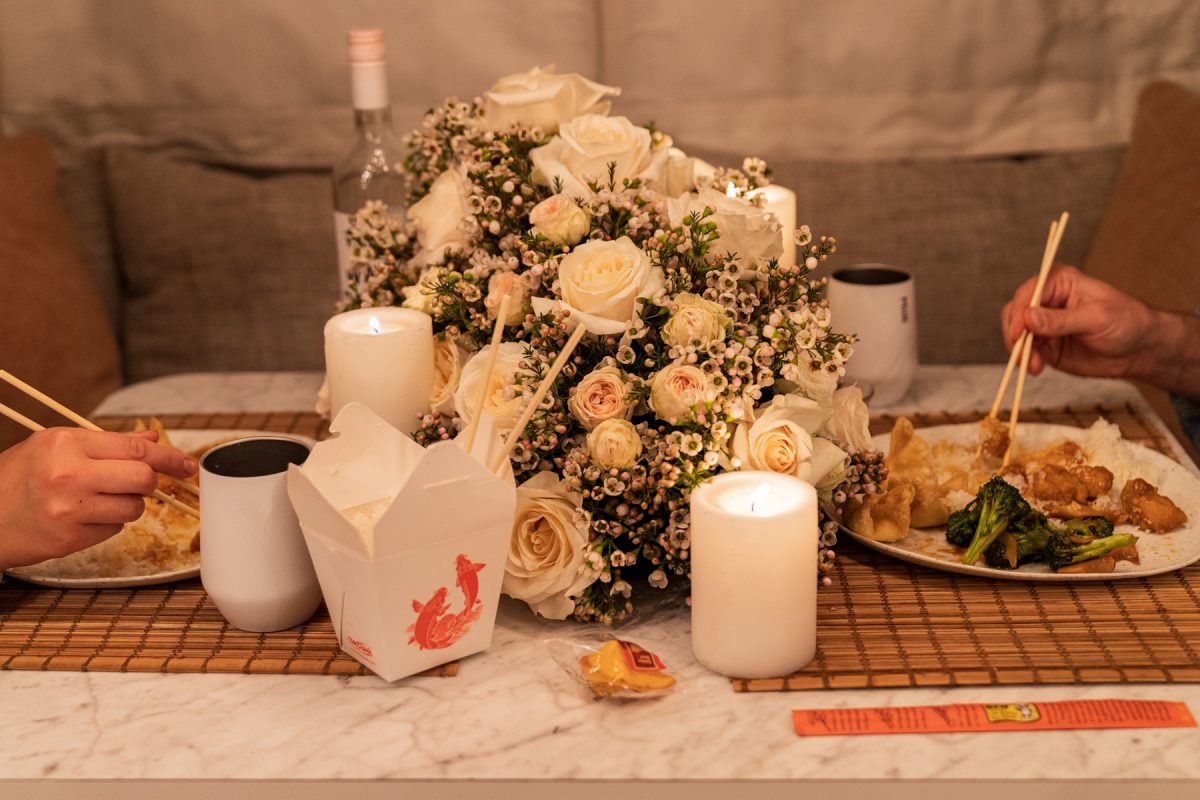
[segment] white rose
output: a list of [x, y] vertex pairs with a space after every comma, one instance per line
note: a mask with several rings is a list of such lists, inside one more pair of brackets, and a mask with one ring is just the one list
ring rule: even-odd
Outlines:
[[514, 125], [540, 128], [548, 133], [556, 131], [561, 123], [583, 114], [607, 114], [611, 104], [605, 97], [620, 95], [621, 89], [590, 81], [575, 73], [557, 75], [552, 66], [501, 77], [483, 96], [484, 117], [489, 127], [496, 130], [505, 130]]
[[699, 341], [701, 347], [715, 341], [723, 341], [729, 328], [732, 324], [732, 320], [723, 306], [691, 293], [681, 293], [673, 299], [673, 312], [661, 331], [662, 338], [670, 345], [681, 346], [691, 345], [695, 341]]
[[682, 226], [685, 215], [702, 213], [706, 207], [715, 211], [705, 220], [717, 224], [718, 238], [710, 245], [710, 253], [720, 258], [736, 253], [742, 263], [752, 266], [759, 262], [781, 257], [783, 253], [782, 229], [777, 219], [744, 199], [727, 196], [724, 192], [709, 188], [696, 194], [690, 193], [668, 200], [667, 207], [671, 226]]
[[517, 342], [503, 342], [499, 346], [495, 367], [488, 382], [486, 371], [491, 345], [483, 347], [472, 356], [462, 368], [458, 387], [454, 393], [454, 408], [465, 423], [469, 424], [482, 392], [485, 396], [484, 409], [492, 417], [500, 431], [506, 432], [514, 426], [526, 396], [517, 396], [514, 390], [515, 380], [520, 368], [520, 363], [525, 357], [525, 345]]
[[408, 217], [416, 229], [417, 237], [422, 249], [414, 258], [415, 263], [426, 264], [443, 259], [446, 249], [455, 250], [462, 249], [467, 243], [467, 238], [461, 227], [461, 222], [472, 214], [467, 202], [467, 179], [460, 169], [448, 169], [436, 178], [425, 196], [409, 208]]
[[595, 571], [587, 566], [586, 555], [589, 539], [587, 518], [581, 507], [581, 497], [572, 493], [552, 472], [541, 472], [518, 487], [516, 511], [502, 587], [509, 596], [525, 601], [535, 613], [550, 619], [564, 619], [574, 611], [576, 597], [597, 578]]
[[699, 158], [687, 156], [681, 149], [671, 148], [661, 176], [660, 188], [667, 197], [674, 198], [707, 186], [716, 171], [713, 165]]
[[846, 454], [833, 443], [814, 435], [824, 421], [824, 413], [815, 401], [795, 395], [780, 395], [773, 399], [761, 412], [755, 421], [737, 424], [731, 443], [733, 452], [742, 462], [741, 467], [793, 475], [816, 485], [846, 460]]
[[831, 438], [845, 445], [853, 452], [870, 451], [873, 446], [869, 430], [869, 410], [863, 399], [861, 387], [851, 386], [834, 391], [832, 400], [833, 414], [824, 427]]
[[568, 408], [585, 429], [590, 431], [604, 421], [617, 418], [629, 419], [633, 412], [633, 407], [628, 402], [629, 385], [625, 380], [620, 370], [611, 366], [605, 366], [592, 371], [579, 382], [568, 399]]
[[827, 417], [833, 413], [833, 399], [839, 378], [837, 371], [831, 372], [822, 368], [814, 369], [809, 362], [800, 364], [785, 364], [781, 376], [792, 386], [794, 391], [817, 402]]
[[466, 359], [466, 354], [454, 339], [447, 337], [434, 337], [433, 360], [434, 375], [430, 395], [431, 410], [447, 414], [454, 410], [454, 394], [458, 387], [463, 364]]
[[587, 185], [590, 180], [604, 188], [609, 184], [609, 164], [615, 164], [613, 179], [618, 190], [624, 179], [646, 175], [650, 180], [660, 172], [668, 157], [668, 149], [653, 152], [650, 132], [646, 129], [632, 124], [627, 118], [584, 115], [562, 124], [557, 135], [546, 144], [530, 151], [536, 178], [546, 185], [553, 186], [556, 178], [561, 181], [563, 193], [575, 197], [589, 197], [593, 194]]
[[401, 306], [432, 315], [435, 309], [436, 294], [433, 287], [445, 279], [449, 274], [449, 270], [444, 267], [433, 267], [422, 273], [415, 285], [404, 287], [401, 291], [404, 298]]
[[499, 312], [499, 307], [505, 294], [509, 294], [510, 302], [504, 325], [509, 326], [517, 325], [525, 317], [529, 292], [528, 282], [525, 276], [513, 272], [501, 271], [492, 274], [489, 280], [487, 297], [485, 299], [485, 306], [493, 320]]
[[716, 392], [708, 375], [698, 367], [687, 364], [672, 364], [664, 367], [656, 373], [651, 383], [649, 405], [659, 418], [673, 424], [678, 420], [686, 419], [694, 406], [711, 401], [716, 398]]
[[641, 436], [633, 424], [624, 419], [609, 419], [601, 423], [587, 435], [587, 445], [593, 461], [596, 465], [604, 469], [623, 469], [631, 467], [636, 463], [642, 452]]
[[538, 203], [530, 212], [529, 218], [532, 234], [540, 234], [559, 245], [574, 245], [583, 239], [590, 231], [590, 219], [587, 213], [569, 197], [564, 194], [555, 194]]
[[578, 246], [560, 261], [558, 277], [558, 286], [563, 306], [569, 309], [590, 332], [599, 335], [623, 333], [635, 314], [638, 298], [651, 296], [663, 288], [664, 280], [661, 270], [653, 266], [649, 257], [626, 236], [614, 241], [591, 241]]

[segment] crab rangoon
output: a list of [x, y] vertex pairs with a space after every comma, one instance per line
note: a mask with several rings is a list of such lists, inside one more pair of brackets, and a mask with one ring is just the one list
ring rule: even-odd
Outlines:
[[500, 476], [485, 467], [503, 445], [489, 420], [483, 420], [471, 453], [458, 441], [446, 441], [424, 448], [363, 405], [350, 402], [329, 426], [333, 437], [316, 445], [303, 466], [293, 465], [288, 474], [288, 491], [300, 523], [341, 648], [386, 680], [392, 681], [486, 649], [490, 645], [515, 510], [516, 490], [507, 458]]

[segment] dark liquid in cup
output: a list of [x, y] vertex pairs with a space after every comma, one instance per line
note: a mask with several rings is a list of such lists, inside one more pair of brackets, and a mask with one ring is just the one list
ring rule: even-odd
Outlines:
[[848, 284], [863, 285], [885, 285], [901, 283], [909, 279], [909, 275], [898, 270], [883, 268], [867, 267], [865, 268], [845, 269], [834, 271], [832, 276], [837, 280]]
[[290, 464], [303, 464], [309, 455], [309, 448], [303, 444], [295, 441], [282, 439], [251, 439], [225, 445], [205, 455], [202, 460], [203, 468], [213, 474], [225, 477], [245, 478], [265, 476], [285, 472]]

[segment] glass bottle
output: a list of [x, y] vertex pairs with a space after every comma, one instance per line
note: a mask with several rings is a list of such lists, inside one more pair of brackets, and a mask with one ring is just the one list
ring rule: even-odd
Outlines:
[[356, 134], [348, 153], [338, 161], [333, 170], [334, 218], [338, 258], [339, 290], [346, 286], [350, 265], [350, 248], [346, 238], [349, 216], [360, 210], [368, 200], [385, 202], [393, 215], [400, 216], [405, 197], [405, 179], [398, 166], [404, 155], [403, 144], [393, 131], [387, 85], [384, 35], [382, 29], [356, 29], [349, 32], [349, 62]]

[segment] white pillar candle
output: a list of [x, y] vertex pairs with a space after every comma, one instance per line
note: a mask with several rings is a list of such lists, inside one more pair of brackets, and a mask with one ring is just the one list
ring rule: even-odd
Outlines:
[[797, 218], [797, 196], [793, 191], [784, 187], [772, 184], [750, 193], [749, 197], [763, 196], [766, 201], [763, 209], [773, 214], [782, 225], [783, 253], [780, 259], [780, 265], [790, 267], [796, 263], [796, 246], [794, 240]]
[[727, 676], [752, 678], [788, 675], [809, 663], [816, 653], [816, 612], [818, 523], [816, 492], [811, 485], [794, 477], [767, 472], [727, 472], [696, 488], [691, 495], [692, 646], [695, 657], [703, 665]]
[[381, 307], [352, 310], [332, 317], [325, 325], [325, 354], [331, 406], [331, 417], [336, 417], [343, 406], [350, 402], [361, 402], [401, 432], [410, 433], [418, 427], [418, 415], [429, 413], [433, 373], [433, 344], [432, 321], [428, 315], [413, 309]]

